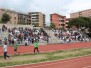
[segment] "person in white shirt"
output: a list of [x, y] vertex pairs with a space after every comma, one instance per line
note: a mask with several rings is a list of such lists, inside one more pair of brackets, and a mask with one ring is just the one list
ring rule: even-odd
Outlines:
[[7, 56], [10, 60], [10, 56], [7, 55], [7, 47], [6, 42], [3, 47], [4, 53], [4, 58], [6, 61]]
[[28, 44], [28, 39], [26, 39], [25, 42], [25, 46], [29, 45]]

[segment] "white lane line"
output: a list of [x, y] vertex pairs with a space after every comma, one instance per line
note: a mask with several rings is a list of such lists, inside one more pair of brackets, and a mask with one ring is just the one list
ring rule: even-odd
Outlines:
[[[89, 58], [87, 57], [85, 58], [73, 59], [65, 61], [60, 62], [62, 61], [58, 62], [60, 61], [56, 62], [54, 62], [42, 65], [44, 64], [41, 65], [33, 66], [31, 66], [31, 68], [35, 68], [40, 67], [53, 65], [61, 63], [65, 63], [73, 61], [85, 60], [83, 59]], [[25, 68], [28, 68], [29, 66], [28, 67], [26, 66]]]
[[85, 66], [87, 67], [82, 67], [85, 68], [91, 68], [91, 66]]

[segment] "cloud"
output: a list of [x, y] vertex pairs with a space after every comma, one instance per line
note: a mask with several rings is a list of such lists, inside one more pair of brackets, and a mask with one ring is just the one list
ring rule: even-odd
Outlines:
[[29, 6], [32, 2], [32, 0], [0, 0], [0, 8], [4, 8], [13, 10], [18, 11], [26, 12], [29, 11]]
[[91, 8], [91, 0], [73, 0], [68, 6], [67, 8], [71, 9], [69, 10], [73, 10], [77, 11], [87, 9]]
[[50, 15], [48, 14], [57, 13], [61, 15], [67, 15], [65, 16], [70, 17], [70, 13], [82, 10], [89, 9], [91, 8], [91, 0], [0, 0], [0, 8], [4, 8], [11, 9], [17, 11], [28, 13], [29, 12], [34, 12], [32, 11], [36, 12], [35, 11], [44, 13], [45, 15], [46, 13], [46, 21], [48, 25], [50, 21]]
[[[65, 15], [64, 12], [65, 14], [67, 9], [64, 9], [65, 5], [64, 3], [68, 3], [68, 1], [66, 0], [62, 1], [64, 0], [33, 0], [33, 2], [30, 6], [33, 12], [34, 11], [39, 11], [44, 13], [45, 15], [46, 13], [46, 21], [49, 26], [48, 22], [49, 24], [50, 20], [50, 14], [55, 13], [62, 14], [60, 15]], [[64, 7], [63, 8], [63, 6], [64, 6]]]
[[65, 15], [69, 17], [69, 14], [75, 12], [83, 10], [91, 9], [91, 0], [72, 0], [68, 5], [66, 8], [70, 10], [66, 11], [67, 15]]

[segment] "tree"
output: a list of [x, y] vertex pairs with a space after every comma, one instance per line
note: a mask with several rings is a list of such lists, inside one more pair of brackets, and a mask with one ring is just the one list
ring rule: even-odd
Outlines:
[[54, 29], [55, 28], [55, 24], [54, 23], [50, 23], [50, 28], [52, 29], [53, 28]]
[[[79, 18], [75, 18], [69, 22], [68, 26], [70, 27], [75, 26], [79, 28], [81, 28], [82, 32], [83, 31], [86, 29], [88, 29], [89, 32], [91, 32], [91, 18], [85, 17], [77, 17]], [[83, 27], [84, 27], [84, 28], [83, 29]]]
[[79, 28], [84, 27], [88, 28], [90, 23], [90, 19], [83, 17], [80, 17], [76, 18], [70, 21], [68, 25], [69, 26], [75, 26]]
[[10, 21], [10, 16], [7, 14], [5, 13], [3, 14], [1, 19], [2, 23], [8, 23], [6, 22]]
[[85, 27], [90, 27], [91, 23], [91, 18], [85, 17], [79, 17], [82, 19], [86, 21], [88, 23], [83, 23], [87, 26]]

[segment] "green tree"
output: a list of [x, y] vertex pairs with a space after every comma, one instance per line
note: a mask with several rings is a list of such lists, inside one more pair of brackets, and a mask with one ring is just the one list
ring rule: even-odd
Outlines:
[[52, 29], [53, 28], [54, 29], [55, 28], [55, 24], [54, 23], [50, 23], [50, 28]]
[[85, 17], [80, 17], [89, 23], [86, 23], [91, 30], [91, 18]]
[[79, 18], [76, 18], [70, 21], [68, 25], [68, 26], [72, 27], [70, 26], [75, 26], [79, 28], [84, 27], [89, 27], [89, 23], [90, 19], [88, 22], [88, 19], [81, 17], [77, 17]]
[[10, 16], [7, 14], [5, 13], [3, 14], [1, 19], [2, 23], [8, 23], [6, 22], [10, 21]]

